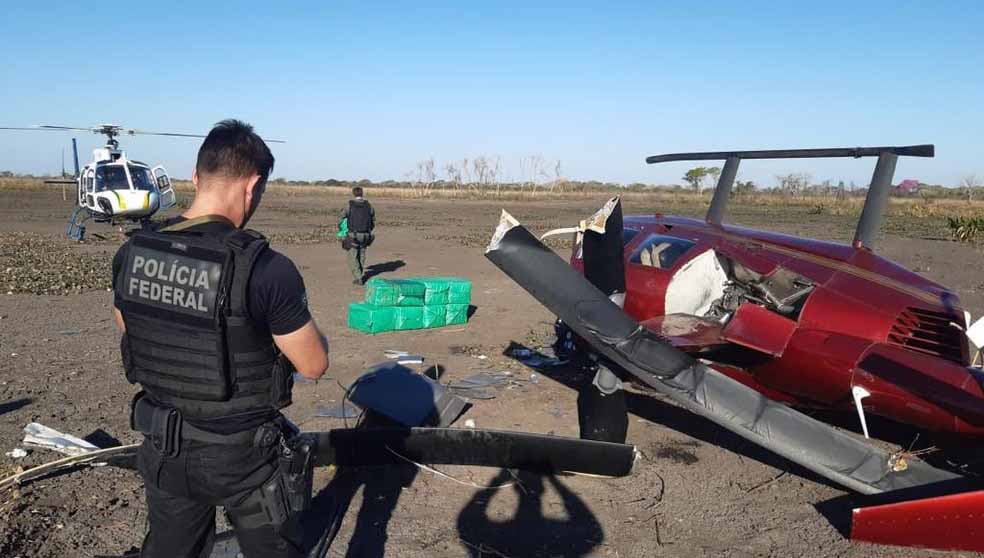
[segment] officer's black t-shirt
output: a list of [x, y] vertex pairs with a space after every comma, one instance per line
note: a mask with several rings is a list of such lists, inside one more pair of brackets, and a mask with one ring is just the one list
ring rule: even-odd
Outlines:
[[[308, 308], [304, 282], [296, 267], [290, 259], [270, 248], [266, 248], [256, 262], [250, 280], [248, 309], [251, 317], [256, 323], [264, 324], [272, 335], [285, 335], [295, 331], [306, 324], [311, 318]], [[262, 411], [204, 421], [194, 421], [197, 426], [219, 433], [231, 433], [256, 427], [272, 419], [277, 414], [272, 408]], [[189, 231], [221, 234], [232, 229], [229, 224], [212, 222], [192, 227]], [[113, 282], [124, 266], [124, 254], [122, 249], [115, 254], [113, 261]], [[158, 226], [165, 227], [184, 221], [182, 216], [163, 222]]]

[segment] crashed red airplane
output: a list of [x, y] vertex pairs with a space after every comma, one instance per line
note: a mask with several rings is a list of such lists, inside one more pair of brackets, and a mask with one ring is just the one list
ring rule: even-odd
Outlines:
[[[978, 445], [984, 433], [984, 373], [971, 365], [970, 320], [955, 293], [876, 254], [871, 250], [885, 209], [898, 156], [932, 157], [935, 148], [926, 146], [689, 153], [650, 156], [646, 162], [721, 160], [726, 161], [705, 220], [658, 215], [623, 218], [618, 197], [576, 228], [547, 232], [577, 234], [569, 266], [505, 213], [486, 256], [560, 318], [558, 333], [599, 362], [593, 389], [581, 392], [579, 415], [583, 437], [624, 442], [627, 425], [621, 380], [634, 376], [693, 411], [845, 487], [891, 503], [855, 509], [852, 537], [879, 543], [984, 551], [981, 521], [984, 516], [984, 491], [954, 492], [975, 485], [956, 473], [937, 469], [901, 451], [886, 453], [854, 435], [796, 412], [793, 407], [856, 412], [865, 437], [869, 434], [867, 415], [874, 414], [930, 432], [963, 437]], [[738, 166], [742, 159], [813, 158], [821, 157], [877, 157], [876, 166], [852, 246], [725, 225], [723, 220]]]

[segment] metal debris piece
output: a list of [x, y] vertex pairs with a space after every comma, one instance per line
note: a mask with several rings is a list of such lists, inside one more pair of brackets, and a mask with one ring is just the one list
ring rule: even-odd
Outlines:
[[526, 379], [515, 378], [511, 372], [506, 371], [498, 372], [479, 372], [464, 378], [450, 382], [447, 387], [458, 395], [470, 399], [491, 399], [496, 397], [494, 390], [503, 389], [509, 389], [526, 383]]
[[324, 405], [318, 406], [315, 416], [319, 417], [341, 419], [354, 419], [359, 417], [363, 410], [353, 403], [347, 400], [343, 400], [331, 405]]
[[24, 445], [39, 447], [53, 450], [71, 456], [82, 455], [100, 449], [96, 446], [84, 440], [58, 431], [38, 423], [30, 423], [24, 428], [25, 436], [23, 441]]
[[422, 364], [424, 361], [424, 356], [412, 354], [406, 351], [390, 349], [387, 349], [384, 353], [385, 357], [391, 360], [396, 360], [398, 364]]

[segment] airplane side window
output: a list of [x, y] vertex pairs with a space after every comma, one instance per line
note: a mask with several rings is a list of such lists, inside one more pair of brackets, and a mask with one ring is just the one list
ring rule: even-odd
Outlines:
[[661, 269], [670, 269], [680, 257], [693, 247], [695, 243], [687, 240], [661, 235], [652, 234], [643, 241], [634, 251], [629, 261], [636, 264]]

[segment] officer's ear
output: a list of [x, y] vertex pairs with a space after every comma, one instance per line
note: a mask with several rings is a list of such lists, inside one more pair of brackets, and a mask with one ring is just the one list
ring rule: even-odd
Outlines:
[[192, 181], [194, 186], [197, 192], [199, 189], [199, 179], [196, 167], [194, 170], [193, 168]]
[[248, 208], [258, 202], [263, 193], [265, 186], [265, 182], [260, 175], [256, 174], [249, 178], [245, 188], [245, 200]]

